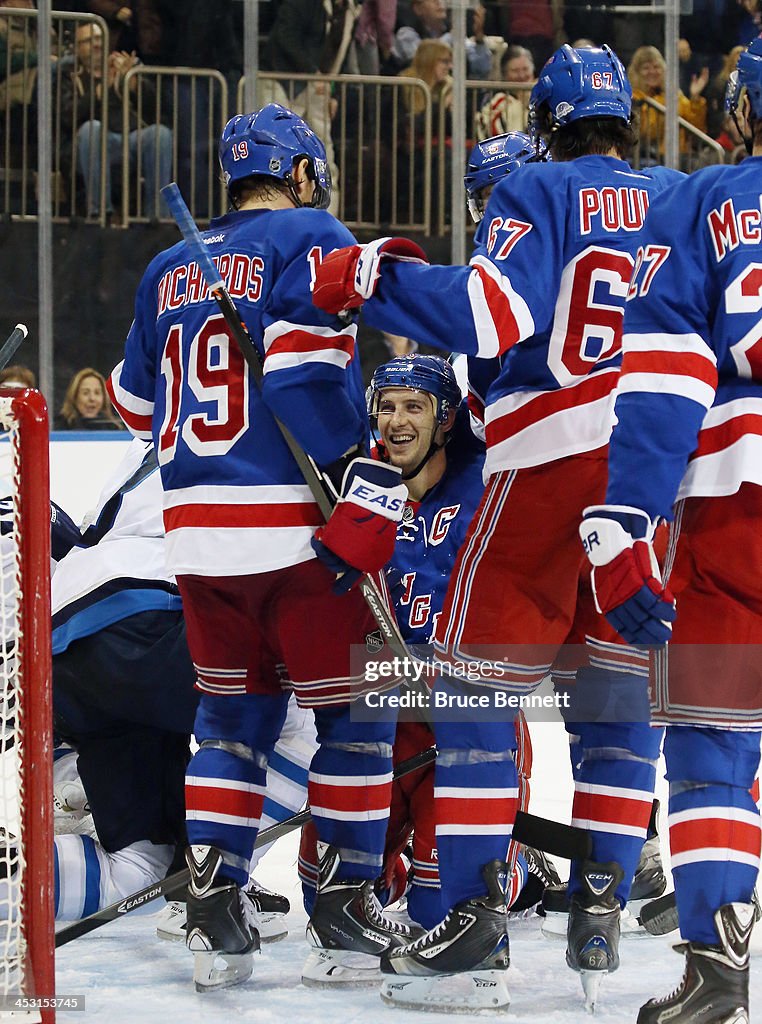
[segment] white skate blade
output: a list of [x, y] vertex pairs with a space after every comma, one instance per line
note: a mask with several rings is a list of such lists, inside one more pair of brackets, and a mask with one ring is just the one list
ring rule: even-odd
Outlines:
[[568, 913], [547, 913], [542, 919], [541, 930], [542, 935], [546, 938], [554, 941], [560, 939], [565, 940], [567, 936], [568, 918]]
[[491, 1013], [507, 1013], [510, 1003], [510, 996], [507, 984], [507, 972], [500, 970], [463, 972], [453, 975], [429, 977], [419, 977], [384, 975], [381, 991], [381, 998], [387, 1005], [416, 1010], [458, 1014]]
[[[157, 924], [156, 932], [158, 938], [167, 941], [184, 941], [186, 937], [186, 904], [172, 901], [167, 903], [166, 907], [156, 916]], [[288, 933], [285, 915], [272, 913], [262, 915], [254, 913], [254, 922], [259, 932], [260, 942], [264, 944], [277, 942], [287, 937]]]
[[313, 948], [310, 952], [302, 970], [302, 982], [305, 986], [323, 988], [377, 986], [383, 979], [380, 969], [380, 959], [373, 955], [340, 950]]
[[156, 916], [157, 925], [156, 929], [157, 937], [166, 941], [184, 941], [186, 937], [186, 908], [184, 903], [170, 901]]
[[231, 987], [244, 982], [251, 976], [253, 969], [253, 953], [233, 954], [218, 952], [194, 952], [194, 971], [193, 978], [196, 991], [200, 993]]
[[581, 971], [580, 976], [585, 998], [585, 1010], [591, 1014], [595, 1013], [601, 982], [607, 971]]
[[280, 941], [288, 936], [288, 929], [285, 915], [272, 913], [266, 914], [255, 913], [256, 924], [260, 937], [260, 943], [265, 944], [274, 943]]

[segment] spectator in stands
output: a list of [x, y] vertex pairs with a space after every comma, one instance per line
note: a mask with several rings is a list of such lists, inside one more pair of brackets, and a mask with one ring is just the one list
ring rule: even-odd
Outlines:
[[[664, 106], [665, 101], [665, 79], [666, 63], [659, 50], [652, 46], [642, 46], [635, 51], [628, 69], [628, 74], [633, 90], [633, 101], [651, 99]], [[646, 104], [640, 104], [640, 159], [643, 166], [661, 163], [664, 147], [665, 115]], [[709, 71], [705, 66], [699, 75], [693, 75], [690, 84], [690, 98], [678, 91], [678, 115], [705, 133], [707, 125], [707, 103], [702, 94], [708, 83]], [[690, 141], [686, 132], [680, 131], [680, 150], [684, 155], [689, 151]]]
[[762, 32], [762, 11], [759, 0], [736, 0], [743, 13], [738, 28], [737, 43], [746, 47], [751, 40]]
[[[481, 140], [511, 131], [526, 131], [530, 88], [514, 91], [508, 90], [497, 92], [485, 103], [477, 114], [475, 127], [477, 138]], [[533, 83], [536, 77], [534, 63], [531, 52], [523, 46], [510, 45], [505, 48], [500, 61], [501, 78], [504, 82], [528, 84]]]
[[[163, 63], [162, 46], [162, 24], [157, 5], [158, 0], [89, 0], [74, 9], [100, 16], [106, 21], [109, 32], [109, 48], [113, 51], [126, 52], [136, 51], [142, 62], [157, 64]], [[54, 7], [59, 8], [61, 0], [56, 0]]]
[[0, 386], [14, 386], [28, 388], [36, 388], [36, 378], [34, 372], [26, 366], [19, 364], [15, 364], [7, 367], [0, 372]]
[[[331, 130], [331, 123], [338, 106], [331, 96], [331, 84], [328, 77], [338, 75], [346, 56], [354, 23], [358, 12], [354, 0], [281, 0], [269, 37], [264, 66], [267, 70], [284, 73], [284, 79], [260, 84], [258, 102], [278, 102], [305, 119], [313, 130], [324, 142], [333, 183], [330, 212], [338, 213], [339, 190], [338, 169], [335, 161]], [[289, 81], [288, 75], [296, 73], [326, 76], [325, 80]]]
[[[85, 182], [87, 216], [99, 216], [101, 201], [101, 134], [104, 127], [98, 118], [103, 86], [103, 39], [99, 26], [88, 22], [77, 25], [75, 37], [76, 58], [70, 73], [62, 78], [62, 124], [75, 126], [76, 134], [77, 167]], [[160, 212], [160, 188], [170, 181], [172, 167], [172, 132], [164, 125], [146, 122], [145, 118], [155, 109], [156, 93], [151, 82], [142, 84], [140, 117], [135, 99], [136, 80], [130, 82], [129, 109], [129, 154], [133, 164], [139, 159], [143, 185], [143, 212], [149, 217], [158, 217]], [[112, 169], [121, 167], [123, 147], [122, 123], [124, 76], [139, 61], [135, 54], [115, 51], [109, 54], [107, 66], [108, 114], [107, 155], [105, 174], [106, 211], [109, 215], [113, 212]]]
[[56, 422], [56, 429], [69, 430], [125, 430], [124, 425], [114, 411], [105, 388], [105, 380], [101, 373], [89, 366], [78, 371], [70, 382]]
[[110, 49], [118, 51], [131, 51], [136, 48], [137, 42], [135, 30], [135, 0], [89, 0], [79, 8], [89, 13], [102, 17], [106, 22], [108, 28]]
[[[563, 31], [562, 4], [555, 0], [532, 0], [532, 2], [500, 3], [496, 4], [500, 32], [504, 38], [514, 44], [522, 45], [530, 50], [536, 67], [541, 68], [557, 47], [567, 39]], [[579, 34], [580, 28], [574, 33]]]
[[[36, 33], [36, 19], [6, 16], [1, 16], [0, 21], [0, 113], [4, 113], [15, 105], [23, 106], [29, 103], [33, 95], [36, 78], [37, 56]], [[34, 0], [0, 0], [0, 9], [16, 9], [35, 10]]]
[[[412, 0], [412, 17], [409, 24], [403, 25], [397, 30], [391, 56], [394, 66], [387, 69], [399, 71], [409, 67], [422, 40], [436, 40], [451, 46], [452, 37], [448, 29], [444, 0]], [[492, 65], [491, 52], [485, 40], [484, 27], [486, 11], [480, 3], [472, 13], [472, 36], [466, 42], [467, 77], [473, 79], [489, 79]]]
[[[724, 56], [721, 69], [710, 82], [705, 93], [707, 101], [707, 133], [713, 138], [717, 139], [726, 129], [725, 98], [728, 80], [731, 74], [736, 68], [740, 54], [746, 49], [742, 46], [737, 46]], [[733, 134], [737, 135], [735, 128]], [[739, 137], [737, 145], [741, 142]]]
[[[452, 51], [449, 45], [435, 39], [423, 39], [417, 49], [410, 67], [402, 72], [402, 77], [421, 79], [430, 89], [432, 104], [432, 145], [434, 168], [443, 155], [446, 163], [444, 207], [449, 212], [452, 121], [451, 116], [452, 90]], [[425, 98], [420, 87], [403, 88], [403, 102], [407, 115], [403, 136], [398, 147], [399, 167], [398, 189], [404, 194], [409, 191], [406, 177], [412, 175], [416, 184], [413, 192], [418, 200], [423, 201], [422, 189], [425, 139], [424, 124]], [[432, 188], [436, 187], [438, 176], [435, 169], [432, 175]], [[432, 196], [432, 209], [437, 210], [437, 198]]]
[[394, 41], [394, 30], [397, 14], [397, 0], [363, 0], [356, 24], [353, 38], [355, 66], [351, 71], [365, 75], [378, 75], [382, 67], [389, 59]]

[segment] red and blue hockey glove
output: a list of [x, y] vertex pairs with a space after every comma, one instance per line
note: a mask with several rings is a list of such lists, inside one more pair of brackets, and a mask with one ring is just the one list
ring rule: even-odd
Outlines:
[[313, 304], [329, 313], [337, 314], [345, 310], [359, 307], [374, 294], [380, 275], [380, 263], [383, 258], [425, 264], [429, 262], [423, 250], [413, 241], [399, 237], [385, 237], [363, 245], [355, 245], [335, 250], [324, 257], [316, 267], [312, 293]]
[[652, 544], [654, 527], [646, 513], [638, 509], [625, 506], [602, 505], [585, 509], [580, 533], [585, 551], [592, 565], [592, 585], [597, 608], [627, 643], [649, 645], [666, 643], [670, 638], [676, 614], [674, 596], [662, 583]]
[[401, 519], [408, 495], [407, 488], [401, 480], [401, 470], [367, 458], [355, 458], [346, 469], [341, 488], [341, 495], [326, 525], [317, 530], [311, 544], [317, 555], [338, 578], [333, 589], [340, 594], [349, 590], [364, 573], [380, 571], [391, 558], [396, 538], [397, 525]]

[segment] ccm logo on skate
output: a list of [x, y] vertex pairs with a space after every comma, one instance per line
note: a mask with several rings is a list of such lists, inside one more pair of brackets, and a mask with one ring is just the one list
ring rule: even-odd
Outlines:
[[611, 883], [613, 879], [612, 874], [588, 874], [587, 877], [588, 883], [592, 891], [597, 895], [601, 895]]
[[129, 899], [122, 902], [117, 909], [119, 913], [125, 913], [145, 902], [149, 901], [161, 894], [161, 886], [150, 890], [138, 898]]

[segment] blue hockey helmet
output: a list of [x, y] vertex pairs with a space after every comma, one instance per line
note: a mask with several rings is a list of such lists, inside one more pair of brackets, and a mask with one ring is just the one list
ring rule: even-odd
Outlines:
[[457, 409], [461, 401], [461, 392], [452, 365], [442, 357], [427, 355], [414, 354], [407, 356], [397, 357], [378, 367], [374, 372], [366, 396], [368, 412], [371, 417], [377, 417], [381, 393], [386, 389], [403, 388], [419, 391], [431, 395], [434, 403], [434, 410], [437, 422], [441, 424], [445, 422], [451, 409]]
[[558, 49], [544, 66], [530, 96], [529, 115], [529, 128], [533, 141], [539, 136], [541, 125], [540, 108], [546, 103], [550, 113], [552, 130], [583, 118], [614, 117], [629, 123], [632, 109], [632, 89], [621, 61], [609, 47], [575, 49], [567, 44]]
[[501, 179], [527, 163], [547, 161], [548, 157], [547, 147], [542, 139], [536, 147], [526, 133], [513, 131], [486, 139], [476, 144], [469, 155], [464, 184], [468, 199], [468, 207], [474, 221], [479, 222], [483, 216], [485, 203], [481, 194], [484, 189], [495, 184]]
[[758, 37], [751, 41], [748, 47], [739, 57], [736, 70], [729, 77], [726, 95], [725, 104], [727, 111], [735, 117], [740, 107], [744, 91], [749, 98], [752, 113], [755, 119], [762, 119], [762, 38]]
[[306, 205], [298, 200], [292, 173], [295, 160], [308, 159], [308, 175], [315, 184], [314, 196], [310, 206], [325, 210], [330, 203], [331, 176], [323, 143], [302, 118], [279, 104], [271, 103], [250, 114], [233, 116], [224, 127], [219, 144], [219, 159], [226, 186], [251, 175], [264, 175], [286, 182], [296, 206]]

